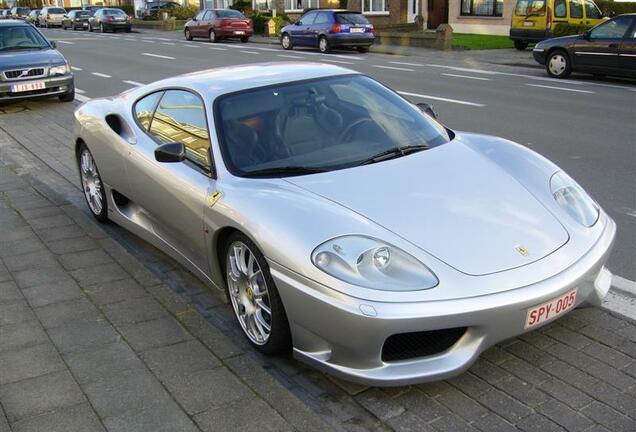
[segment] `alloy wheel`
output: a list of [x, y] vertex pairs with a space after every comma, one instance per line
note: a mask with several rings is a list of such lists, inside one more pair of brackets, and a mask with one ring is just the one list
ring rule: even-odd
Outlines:
[[323, 37], [319, 40], [319, 48], [320, 52], [325, 53], [329, 50], [327, 38]]
[[282, 47], [285, 49], [289, 49], [291, 44], [290, 38], [286, 33], [282, 38]]
[[216, 42], [216, 35], [214, 31], [215, 30], [211, 30], [209, 34], [209, 38], [210, 42]]
[[548, 66], [551, 73], [556, 76], [559, 76], [563, 74], [567, 67], [567, 60], [563, 54], [557, 53], [550, 57], [549, 64]]
[[95, 163], [90, 152], [86, 147], [81, 151], [80, 158], [80, 172], [83, 190], [90, 209], [93, 213], [98, 216], [102, 214], [103, 204], [103, 190], [102, 192], [103, 185]]
[[270, 337], [272, 326], [272, 314], [270, 297], [265, 276], [254, 254], [246, 244], [241, 241], [234, 241], [227, 250], [226, 264], [227, 280], [231, 302], [236, 316], [245, 334], [256, 345], [265, 345]]

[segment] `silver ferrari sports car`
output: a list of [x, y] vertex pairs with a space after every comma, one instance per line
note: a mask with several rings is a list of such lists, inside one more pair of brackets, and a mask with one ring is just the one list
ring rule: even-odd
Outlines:
[[333, 65], [287, 62], [220, 68], [166, 79], [113, 97], [88, 101], [75, 112], [75, 149], [82, 187], [91, 212], [100, 221], [112, 220], [168, 253], [213, 287], [224, 291], [242, 330], [254, 348], [268, 355], [292, 352], [299, 359], [329, 373], [351, 381], [380, 386], [400, 385], [443, 379], [463, 372], [488, 346], [542, 326], [581, 305], [598, 305], [610, 287], [612, 275], [604, 266], [614, 241], [616, 224], [574, 180], [554, 164], [525, 147], [500, 138], [450, 130], [392, 90], [365, 75]]

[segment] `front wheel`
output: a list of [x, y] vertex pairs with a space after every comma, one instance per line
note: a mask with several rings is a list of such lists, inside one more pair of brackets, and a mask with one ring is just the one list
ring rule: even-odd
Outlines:
[[289, 35], [290, 34], [284, 33], [281, 38], [281, 43], [282, 47], [286, 50], [292, 50], [293, 48], [293, 44]]
[[254, 348], [263, 353], [269, 355], [283, 354], [289, 352], [291, 348], [291, 339], [288, 321], [282, 302], [269, 271], [268, 265], [263, 255], [249, 238], [242, 233], [234, 232], [228, 239], [225, 250], [226, 283], [230, 300], [237, 320], [244, 334]]
[[359, 53], [367, 53], [369, 51], [369, 47], [358, 47], [357, 49]]
[[101, 22], [100, 24], [100, 28], [99, 26], [100, 33], [105, 33], [105, 29], [103, 24]]
[[88, 31], [91, 32], [93, 32], [93, 28], [91, 24], [89, 23], [88, 27]]
[[216, 34], [214, 30], [210, 30], [209, 35], [209, 41], [212, 43], [216, 43], [218, 40]]
[[567, 78], [571, 73], [571, 65], [570, 60], [568, 55], [563, 51], [558, 50], [553, 52], [550, 54], [546, 63], [546, 70], [549, 75], [555, 78]]
[[523, 41], [519, 40], [514, 40], [514, 46], [517, 50], [524, 51], [528, 46], [528, 42]]
[[247, 43], [249, 41], [249, 37], [245, 36], [240, 38], [241, 43]]
[[85, 144], [81, 144], [78, 161], [82, 187], [88, 207], [95, 219], [102, 223], [108, 222], [107, 209], [107, 203], [106, 196], [102, 180], [92, 155], [88, 148]]
[[325, 36], [321, 36], [319, 40], [318, 48], [321, 53], [327, 53], [331, 51], [330, 46], [328, 41], [326, 37]]
[[193, 38], [189, 29], [187, 27], [184, 32], [185, 38], [188, 41], [192, 41], [193, 39]]
[[62, 102], [72, 102], [75, 98], [75, 91], [74, 89], [69, 92], [61, 95], [59, 96], [59, 100]]

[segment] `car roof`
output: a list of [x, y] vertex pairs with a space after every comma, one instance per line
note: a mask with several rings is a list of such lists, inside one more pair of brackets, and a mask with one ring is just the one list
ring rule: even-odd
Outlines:
[[259, 63], [244, 65], [223, 67], [200, 71], [161, 80], [141, 89], [143, 94], [169, 87], [187, 87], [196, 91], [209, 100], [225, 94], [266, 86], [318, 78], [360, 73], [337, 65], [306, 62], [278, 62], [276, 63]]

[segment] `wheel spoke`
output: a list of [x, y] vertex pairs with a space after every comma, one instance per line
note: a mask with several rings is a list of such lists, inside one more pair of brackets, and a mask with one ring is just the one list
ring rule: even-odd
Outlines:
[[257, 325], [264, 336], [270, 332], [271, 330], [271, 326], [266, 321], [262, 315], [261, 311], [257, 311], [254, 315]]
[[255, 302], [257, 306], [271, 317], [271, 309], [265, 303], [262, 299], [257, 299]]
[[246, 274], [250, 279], [255, 274], [254, 270], [255, 260], [254, 255], [250, 252], [246, 269], [247, 270]]

